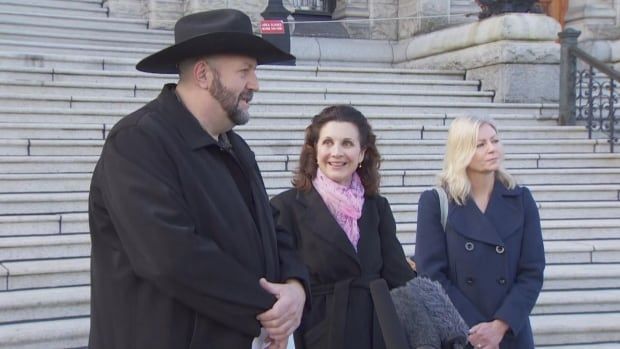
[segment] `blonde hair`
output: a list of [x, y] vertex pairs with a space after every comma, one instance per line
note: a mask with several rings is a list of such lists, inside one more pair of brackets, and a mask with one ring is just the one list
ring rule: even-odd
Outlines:
[[[497, 132], [495, 124], [490, 120], [471, 117], [459, 117], [452, 122], [449, 128], [443, 165], [443, 169], [438, 176], [438, 184], [446, 190], [448, 197], [460, 205], [464, 205], [471, 191], [471, 183], [467, 175], [467, 168], [475, 155], [478, 135], [480, 127], [485, 124], [490, 126]], [[511, 190], [517, 185], [514, 179], [501, 165], [495, 174], [497, 180], [498, 180]]]

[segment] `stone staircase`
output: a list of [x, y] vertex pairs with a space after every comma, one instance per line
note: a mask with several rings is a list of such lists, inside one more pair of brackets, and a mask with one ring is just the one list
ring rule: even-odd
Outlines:
[[[467, 114], [492, 117], [498, 122], [507, 153], [506, 165], [522, 184], [529, 185], [539, 205], [548, 260], [544, 288], [532, 317], [537, 348], [620, 348], [620, 154], [610, 154], [605, 140], [588, 140], [584, 127], [557, 127], [557, 105], [493, 103], [493, 92], [479, 90], [478, 81], [465, 81], [463, 71], [420, 71], [393, 69], [386, 63], [385, 68], [304, 66], [266, 66], [259, 69], [261, 88], [252, 105], [252, 122], [238, 129], [256, 153], [270, 195], [288, 188], [309, 118], [330, 103], [352, 103], [369, 117], [378, 136], [382, 156], [382, 193], [389, 198], [400, 229], [398, 236], [409, 255], [414, 247], [418, 195], [432, 184], [441, 164], [447, 126], [454, 117]], [[174, 76], [143, 74], [133, 70], [137, 59], [172, 42], [172, 34], [167, 31], [146, 29], [146, 21], [109, 18], [98, 0], [2, 0], [0, 10], [0, 348], [81, 348], [87, 344], [90, 288], [87, 201], [90, 176], [108, 131], [117, 120], [155, 96], [164, 82], [174, 81]]]

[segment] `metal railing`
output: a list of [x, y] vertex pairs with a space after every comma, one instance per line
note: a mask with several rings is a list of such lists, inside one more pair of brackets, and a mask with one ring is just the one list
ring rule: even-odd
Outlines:
[[331, 0], [293, 0], [292, 2], [293, 6], [296, 10], [296, 12], [302, 11], [303, 12], [309, 12], [329, 14], [333, 11], [333, 6]]
[[[581, 32], [573, 29], [569, 28], [559, 34], [561, 47], [559, 113], [561, 125], [574, 125], [579, 121], [585, 122], [589, 138], [593, 138], [591, 133], [599, 131], [606, 135], [610, 146], [610, 152], [614, 153], [614, 147], [618, 142], [618, 131], [620, 115], [615, 115], [618, 109], [620, 73], [584, 51], [577, 46], [577, 39]], [[579, 66], [585, 69], [578, 70], [577, 59], [581, 60]]]

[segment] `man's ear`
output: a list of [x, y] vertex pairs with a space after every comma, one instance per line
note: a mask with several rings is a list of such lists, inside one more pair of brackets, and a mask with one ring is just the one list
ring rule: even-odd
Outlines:
[[211, 69], [205, 60], [201, 60], [195, 63], [193, 68], [193, 72], [194, 78], [197, 84], [202, 88], [208, 90], [213, 77], [213, 74]]

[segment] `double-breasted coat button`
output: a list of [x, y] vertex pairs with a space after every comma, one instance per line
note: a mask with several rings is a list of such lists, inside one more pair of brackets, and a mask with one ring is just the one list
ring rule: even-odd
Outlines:
[[466, 284], [469, 285], [473, 285], [474, 282], [473, 278], [469, 277], [466, 280]]
[[507, 284], [506, 283], [506, 279], [502, 277], [497, 280], [498, 284], [503, 285]]
[[497, 246], [496, 247], [496, 253], [501, 254], [503, 254], [505, 252], [505, 248], [503, 246], [499, 245]]
[[474, 244], [471, 242], [469, 241], [465, 243], [465, 249], [468, 251], [473, 251], [474, 249]]

